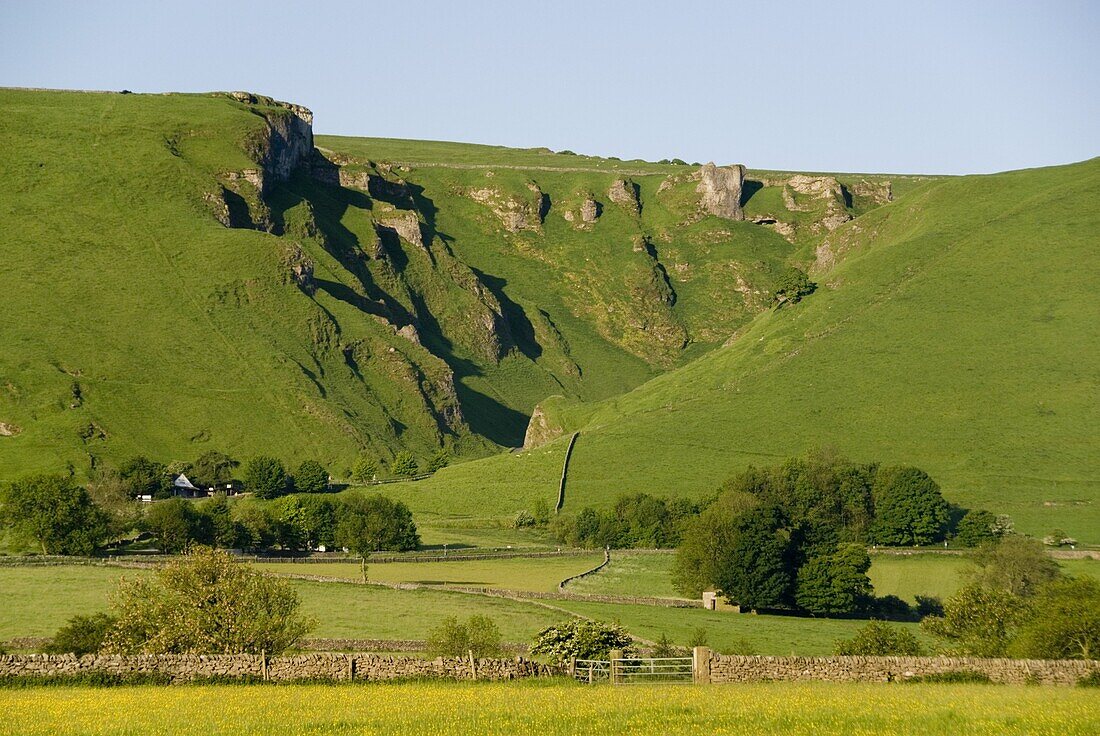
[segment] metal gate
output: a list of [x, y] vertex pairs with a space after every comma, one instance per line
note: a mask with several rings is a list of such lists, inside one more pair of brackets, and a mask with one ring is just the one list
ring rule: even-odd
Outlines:
[[573, 677], [579, 681], [590, 683], [609, 682], [613, 684], [691, 684], [694, 680], [693, 657], [674, 657], [672, 658], [616, 658], [609, 661], [601, 660], [576, 660], [573, 667]]

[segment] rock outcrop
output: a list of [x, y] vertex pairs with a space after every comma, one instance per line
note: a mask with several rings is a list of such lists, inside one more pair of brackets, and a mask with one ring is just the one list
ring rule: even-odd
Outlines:
[[508, 232], [515, 233], [525, 230], [539, 231], [548, 208], [548, 199], [537, 184], [531, 183], [526, 186], [533, 196], [528, 199], [506, 193], [496, 186], [467, 190], [470, 198], [489, 207]]
[[732, 220], [744, 220], [744, 213], [741, 207], [741, 200], [745, 169], [742, 164], [720, 167], [708, 162], [698, 171], [699, 181], [696, 191], [702, 195], [700, 203], [703, 210], [710, 214]]
[[250, 153], [270, 179], [277, 182], [286, 181], [297, 167], [312, 160], [314, 149], [312, 128], [313, 114], [309, 109], [302, 106], [244, 92], [233, 92], [228, 95], [246, 104], [255, 106], [257, 114], [261, 115], [267, 123], [266, 135], [251, 140]]
[[626, 179], [617, 179], [612, 184], [608, 192], [608, 197], [610, 201], [622, 207], [632, 214], [636, 215], [640, 213], [640, 201], [638, 193], [638, 186], [633, 181]]
[[551, 420], [540, 402], [534, 408], [525, 433], [523, 449], [531, 449], [543, 445], [563, 435], [565, 430], [558, 422]]
[[0, 436], [12, 437], [21, 433], [22, 429], [18, 426], [14, 424], [0, 421]]

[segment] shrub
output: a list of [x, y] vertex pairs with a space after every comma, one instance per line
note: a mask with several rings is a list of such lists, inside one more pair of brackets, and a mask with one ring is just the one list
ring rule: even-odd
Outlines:
[[320, 493], [328, 490], [329, 482], [329, 474], [319, 462], [312, 460], [306, 460], [301, 463], [293, 475], [293, 487], [300, 493]]
[[525, 510], [521, 510], [516, 513], [512, 523], [513, 528], [519, 529], [522, 528], [527, 528], [535, 526], [535, 520], [532, 514]]
[[76, 615], [63, 625], [42, 650], [49, 654], [62, 654], [69, 653], [79, 656], [97, 653], [101, 650], [108, 635], [117, 619], [104, 613], [98, 613], [90, 616]]
[[532, 654], [547, 656], [552, 661], [558, 663], [565, 662], [572, 658], [587, 659], [607, 659], [611, 650], [618, 649], [624, 650], [632, 644], [632, 638], [618, 625], [579, 619], [574, 619], [567, 622], [548, 627], [539, 632], [531, 649]]
[[1100, 669], [1093, 669], [1086, 675], [1077, 680], [1077, 686], [1082, 687], [1100, 687]]
[[872, 620], [861, 628], [853, 638], [836, 642], [835, 651], [836, 655], [879, 656], [919, 656], [923, 654], [923, 648], [915, 636], [907, 630], [878, 621]]
[[275, 458], [267, 456], [258, 456], [249, 460], [245, 468], [244, 481], [248, 489], [252, 491], [257, 498], [268, 499], [277, 497], [286, 493], [289, 489], [289, 478], [281, 461]]
[[989, 588], [1003, 590], [1016, 596], [1027, 598], [1036, 594], [1042, 586], [1061, 577], [1061, 569], [1056, 561], [1049, 557], [1039, 542], [1020, 536], [1009, 536], [992, 545], [986, 545], [979, 549], [974, 558], [977, 568], [973, 576], [976, 583]]
[[681, 648], [676, 646], [667, 636], [663, 631], [655, 644], [652, 650], [651, 656], [655, 658], [667, 658], [679, 656], [682, 654]]
[[531, 514], [537, 526], [543, 527], [547, 526], [550, 522], [552, 515], [551, 509], [549, 504], [544, 498], [540, 497], [534, 502]]
[[392, 460], [390, 467], [392, 473], [396, 476], [408, 477], [415, 476], [419, 469], [417, 461], [411, 453], [403, 450], [397, 453]]
[[314, 626], [314, 622], [298, 614], [300, 604], [296, 591], [285, 581], [267, 577], [250, 567], [238, 563], [227, 553], [199, 546], [186, 557], [174, 561], [156, 571], [152, 577], [123, 580], [114, 599], [114, 608], [117, 619], [104, 644], [104, 651], [118, 653], [165, 654], [184, 653], [278, 653], [292, 646]]
[[454, 616], [445, 618], [438, 627], [431, 630], [426, 643], [428, 652], [435, 656], [454, 657], [464, 657], [472, 653], [475, 658], [498, 657], [503, 653], [501, 632], [491, 618], [483, 615], [473, 615], [464, 623], [460, 623]]
[[751, 641], [744, 637], [740, 637], [731, 641], [722, 648], [722, 653], [728, 655], [751, 656], [757, 653], [756, 648]]
[[227, 455], [216, 450], [211, 450], [204, 453], [193, 463], [189, 474], [192, 481], [200, 486], [209, 487], [231, 482], [233, 470], [240, 465], [238, 461]]
[[924, 618], [920, 624], [923, 630], [946, 641], [948, 650], [952, 653], [986, 657], [999, 657], [1005, 655], [1020, 623], [1031, 615], [1026, 601], [1004, 589], [984, 587], [973, 582], [962, 588], [944, 603], [944, 615]]
[[1090, 575], [1057, 580], [1047, 583], [1034, 599], [1034, 615], [1021, 624], [1017, 639], [1010, 648], [1014, 654], [1028, 658], [1049, 659], [1092, 659], [1100, 655], [1100, 581]]
[[944, 606], [942, 601], [939, 597], [931, 596], [918, 595], [914, 597], [916, 603], [915, 612], [918, 619], [923, 619], [932, 616], [944, 616]]
[[690, 639], [689, 640], [689, 646], [693, 648], [696, 647], [708, 646], [708, 632], [705, 628], [699, 627], [694, 630]]

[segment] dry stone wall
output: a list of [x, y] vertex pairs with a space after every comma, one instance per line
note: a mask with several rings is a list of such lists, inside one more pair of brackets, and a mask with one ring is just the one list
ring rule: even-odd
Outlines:
[[992, 682], [1008, 684], [1044, 684], [1073, 685], [1090, 672], [1100, 670], [1100, 662], [1093, 660], [1037, 660], [936, 657], [781, 657], [717, 655], [697, 652], [696, 659], [702, 680], [717, 683], [787, 680], [809, 680], [843, 682], [876, 682], [903, 681], [922, 676], [961, 672], [984, 673]]
[[506, 680], [562, 674], [561, 669], [520, 657], [501, 659], [437, 658], [430, 659], [351, 653], [311, 653], [289, 656], [267, 657], [256, 655], [96, 655], [8, 655], [0, 656], [0, 677], [79, 675], [90, 673], [102, 673], [115, 675], [156, 674], [167, 675], [174, 683], [206, 678], [250, 678], [274, 681], [290, 681], [311, 679], [334, 680], [387, 680], [405, 678], [437, 678], [491, 680]]

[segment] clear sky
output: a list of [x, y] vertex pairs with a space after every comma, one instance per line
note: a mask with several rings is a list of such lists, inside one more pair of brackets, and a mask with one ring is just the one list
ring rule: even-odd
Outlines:
[[0, 5], [0, 86], [160, 91], [248, 90], [303, 104], [314, 110], [316, 132], [538, 146], [653, 160], [669, 157], [771, 168], [835, 171], [972, 173], [1063, 163], [1100, 155], [1100, 2], [1093, 0], [766, 2], [577, 2], [556, 0], [491, 2], [309, 2], [299, 1], [71, 2], [1, 0]]

